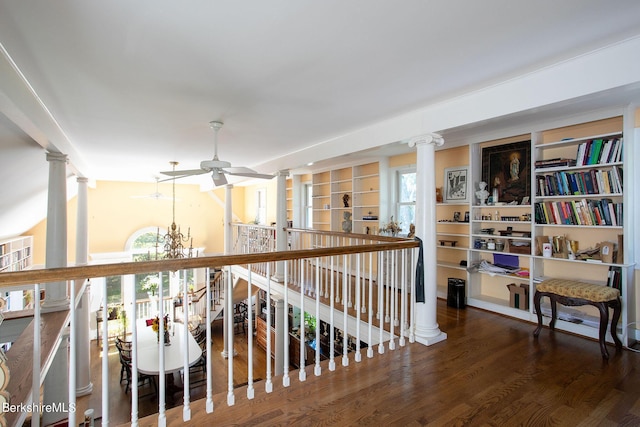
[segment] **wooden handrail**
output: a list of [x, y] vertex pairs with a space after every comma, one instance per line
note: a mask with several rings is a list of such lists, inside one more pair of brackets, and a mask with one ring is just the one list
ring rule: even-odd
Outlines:
[[[17, 272], [6, 272], [0, 274], [0, 288], [38, 283], [45, 283], [72, 280], [82, 280], [92, 278], [131, 274], [151, 273], [161, 271], [175, 271], [184, 269], [214, 267], [220, 268], [225, 266], [251, 264], [299, 259], [373, 252], [419, 247], [418, 241], [382, 236], [370, 236], [385, 243], [324, 248], [320, 248], [250, 254], [228, 255], [165, 260], [131, 262], [95, 265], [26, 270]], [[340, 237], [369, 238], [369, 235], [340, 233]], [[310, 230], [300, 230], [306, 232]]]
[[384, 242], [413, 241], [413, 238], [399, 237], [387, 236], [383, 235], [367, 234], [350, 233], [331, 231], [310, 229], [300, 228], [286, 228], [283, 230], [305, 234], [323, 235], [332, 236], [339, 236], [343, 238], [347, 237], [348, 238], [366, 239], [368, 240]]

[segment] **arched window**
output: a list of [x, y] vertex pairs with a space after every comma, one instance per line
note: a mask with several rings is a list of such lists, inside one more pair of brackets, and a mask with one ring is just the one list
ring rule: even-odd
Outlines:
[[[162, 247], [160, 241], [159, 228], [147, 227], [133, 233], [127, 242], [126, 250], [131, 253], [132, 261], [145, 261], [157, 259], [162, 257]], [[149, 294], [157, 295], [157, 283], [158, 273], [152, 273], [148, 274], [136, 274], [134, 280], [136, 291], [136, 297], [140, 299], [147, 298]], [[170, 281], [168, 272], [163, 272], [162, 276], [163, 290], [163, 297], [170, 296]]]

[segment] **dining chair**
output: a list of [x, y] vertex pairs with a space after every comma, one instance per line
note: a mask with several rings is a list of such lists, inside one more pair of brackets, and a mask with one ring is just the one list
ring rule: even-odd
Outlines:
[[[132, 374], [131, 361], [132, 361], [130, 349], [119, 349], [119, 353], [121, 366], [121, 378], [120, 383], [123, 379], [123, 377], [126, 382], [125, 387], [125, 394], [127, 394], [131, 386], [132, 379], [133, 375]], [[153, 388], [156, 395], [158, 391], [157, 384], [154, 376], [138, 372], [138, 387], [142, 386], [148, 382]], [[122, 373], [122, 372], [124, 372], [124, 377]]]

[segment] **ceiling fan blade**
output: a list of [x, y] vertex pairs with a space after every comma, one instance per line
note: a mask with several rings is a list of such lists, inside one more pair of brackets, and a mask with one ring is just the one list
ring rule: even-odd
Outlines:
[[229, 167], [223, 169], [224, 173], [231, 175], [248, 177], [264, 179], [272, 179], [273, 175], [259, 173], [252, 169], [245, 167]]
[[160, 172], [162, 174], [168, 176], [182, 177], [185, 176], [196, 175], [203, 174], [208, 172], [207, 170], [199, 169], [195, 169], [191, 170], [180, 170], [176, 171], [174, 170], [170, 171], [166, 171]]
[[[171, 197], [170, 197], [158, 192], [152, 194], [137, 196], [130, 196], [131, 198], [138, 199], [138, 198], [142, 199], [146, 199], [167, 200], [171, 200]], [[170, 179], [174, 179], [176, 178], [172, 178]]]

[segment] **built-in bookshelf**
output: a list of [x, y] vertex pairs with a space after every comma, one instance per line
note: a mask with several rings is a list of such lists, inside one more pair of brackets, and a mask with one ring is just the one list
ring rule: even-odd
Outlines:
[[[6, 272], [19, 271], [32, 268], [33, 262], [33, 236], [22, 236], [0, 241], [0, 274]], [[7, 302], [7, 310], [21, 310], [28, 305], [28, 300], [30, 296], [30, 291], [16, 290], [0, 293], [0, 297], [4, 298]]]
[[286, 192], [286, 217], [288, 222], [288, 226], [293, 225], [294, 215], [294, 211], [293, 188], [293, 181], [292, 177], [287, 177], [285, 186]]
[[[633, 267], [625, 257], [625, 247], [631, 237], [624, 226], [629, 222], [625, 199], [629, 197], [624, 188], [625, 150], [624, 120], [634, 120], [621, 115], [583, 123], [570, 123], [565, 126], [496, 140], [473, 142], [469, 145], [469, 165], [472, 182], [470, 202], [465, 205], [437, 204], [437, 240], [438, 292], [440, 297], [445, 297], [447, 278], [466, 279], [466, 304], [532, 322], [538, 322], [532, 299], [537, 283], [548, 278], [564, 278], [620, 288], [623, 308], [618, 330], [619, 337], [626, 336], [626, 326], [636, 321]], [[483, 149], [495, 150], [500, 146], [508, 147], [519, 141], [529, 141], [530, 157], [520, 168], [530, 181], [530, 196], [504, 203], [481, 205], [475, 193], [487, 167]], [[598, 339], [599, 313], [592, 307], [558, 307], [559, 315], [556, 328]], [[499, 262], [513, 266], [513, 271], [492, 271], [484, 267]], [[548, 323], [551, 312], [550, 305], [543, 300], [542, 312]], [[446, 150], [436, 152], [436, 165], [444, 169], [439, 160]], [[553, 249], [543, 254], [543, 242]]]
[[377, 233], [377, 228], [380, 221], [380, 171], [378, 162], [374, 162], [353, 167], [353, 229], [355, 233], [372, 234]]
[[0, 272], [13, 271], [18, 271], [30, 268], [32, 265], [32, 256], [33, 236], [25, 236], [6, 240], [0, 242]]
[[312, 179], [313, 220], [314, 229], [330, 231], [331, 229], [331, 175], [329, 171], [313, 174]]
[[313, 186], [313, 222], [314, 228], [322, 230], [344, 231], [345, 221], [350, 221], [351, 231], [357, 233], [376, 233], [378, 228], [380, 211], [380, 187], [379, 166], [378, 162], [367, 163], [367, 164], [345, 167], [313, 174], [312, 180]]

